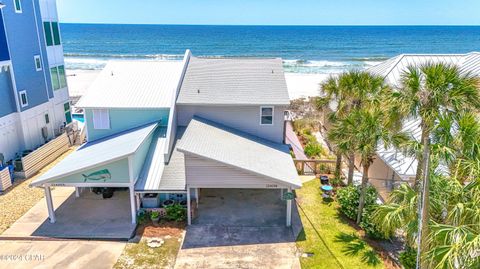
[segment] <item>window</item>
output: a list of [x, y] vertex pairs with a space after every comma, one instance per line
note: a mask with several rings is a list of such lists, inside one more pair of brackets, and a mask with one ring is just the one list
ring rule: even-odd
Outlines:
[[66, 75], [65, 74], [65, 69], [63, 65], [59, 66], [58, 67], [58, 73], [60, 85], [60, 88], [64, 88], [67, 87]]
[[48, 113], [44, 115], [45, 119], [45, 124], [49, 124], [50, 122], [49, 118], [49, 114]]
[[66, 123], [68, 124], [72, 122], [72, 118], [70, 110], [70, 103], [68, 102], [64, 104], [64, 108]]
[[43, 22], [45, 37], [46, 42], [47, 46], [59, 45], [61, 44], [59, 27], [59, 23], [57, 22]]
[[93, 125], [94, 129], [110, 129], [109, 112], [107, 109], [93, 109]]
[[52, 22], [52, 27], [53, 35], [54, 45], [60, 45], [60, 37], [59, 26], [58, 22]]
[[273, 125], [273, 117], [274, 107], [270, 106], [262, 106], [264, 107], [260, 107], [260, 113], [261, 117], [260, 122], [261, 125]]
[[42, 64], [41, 59], [39, 55], [35, 55], [34, 58], [35, 65], [36, 71], [41, 71], [42, 69]]
[[25, 90], [19, 92], [20, 98], [20, 102], [22, 107], [28, 106], [28, 99], [27, 94]]
[[67, 87], [67, 83], [66, 78], [65, 69], [63, 65], [60, 66], [54, 67], [53, 66], [50, 70], [51, 78], [52, 82], [52, 86], [54, 90], [56, 90]]
[[53, 44], [53, 40], [51, 26], [50, 22], [43, 22], [44, 28], [45, 37], [47, 46], [52, 46]]
[[13, 0], [14, 2], [15, 12], [18, 13], [22, 13], [22, 11], [21, 0]]
[[54, 90], [56, 90], [60, 89], [60, 84], [58, 74], [57, 67], [52, 67], [50, 70], [51, 78], [52, 82], [52, 86]]

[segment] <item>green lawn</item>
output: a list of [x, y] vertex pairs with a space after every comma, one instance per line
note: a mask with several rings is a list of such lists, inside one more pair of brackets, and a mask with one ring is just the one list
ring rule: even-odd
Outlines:
[[301, 264], [303, 269], [310, 268], [384, 268], [383, 262], [373, 249], [364, 241], [360, 239], [358, 232], [352, 227], [348, 223], [344, 218], [339, 215], [336, 201], [325, 201], [322, 199], [318, 180], [312, 180], [303, 184], [302, 188], [296, 191], [299, 205], [299, 213], [301, 217], [304, 229], [297, 239], [297, 246], [302, 253], [313, 253], [313, 256], [300, 258]]

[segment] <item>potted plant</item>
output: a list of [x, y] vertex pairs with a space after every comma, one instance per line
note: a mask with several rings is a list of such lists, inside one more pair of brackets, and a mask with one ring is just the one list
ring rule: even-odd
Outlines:
[[150, 215], [150, 217], [153, 223], [158, 224], [160, 217], [160, 215], [158, 211], [152, 211]]
[[173, 205], [175, 202], [174, 200], [168, 199], [169, 200], [165, 200], [162, 204], [164, 208], [165, 207]]

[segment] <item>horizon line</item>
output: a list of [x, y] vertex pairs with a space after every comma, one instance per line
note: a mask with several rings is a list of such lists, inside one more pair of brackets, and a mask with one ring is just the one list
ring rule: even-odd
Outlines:
[[109, 25], [145, 25], [176, 26], [269, 26], [276, 27], [274, 26], [283, 27], [480, 27], [480, 25], [468, 24], [354, 24], [356, 25], [350, 24], [290, 24], [188, 24], [166, 23], [126, 23], [94, 22], [64, 22], [60, 21], [60, 23], [65, 24], [86, 24]]

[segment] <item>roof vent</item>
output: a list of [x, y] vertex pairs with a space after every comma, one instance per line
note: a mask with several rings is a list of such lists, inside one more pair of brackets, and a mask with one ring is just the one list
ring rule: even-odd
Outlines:
[[272, 73], [273, 75], [274, 71], [272, 68]]
[[112, 70], [111, 72], [111, 76], [114, 76], [114, 74]]
[[197, 89], [197, 93], [200, 94], [200, 89]]

